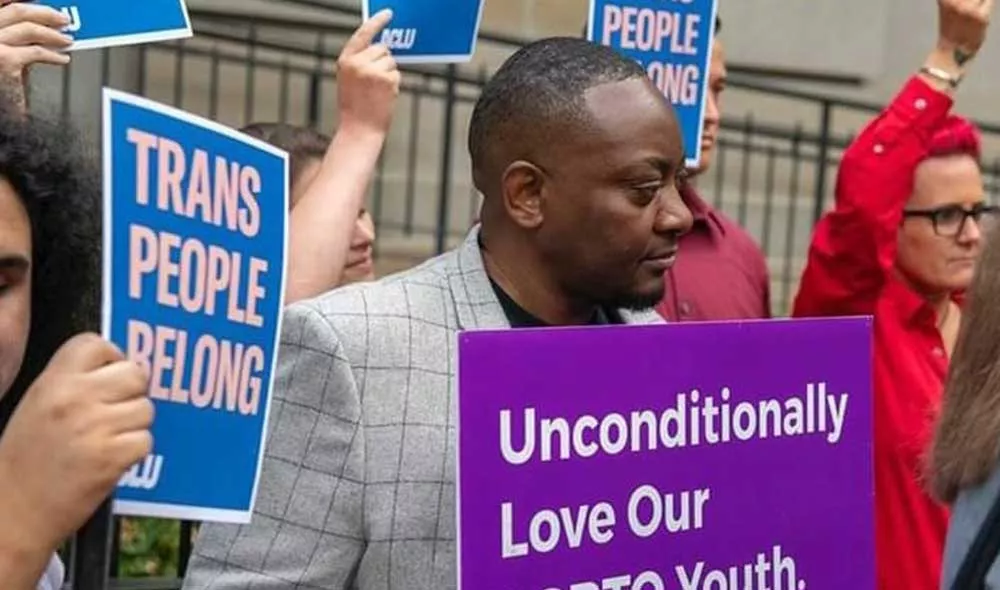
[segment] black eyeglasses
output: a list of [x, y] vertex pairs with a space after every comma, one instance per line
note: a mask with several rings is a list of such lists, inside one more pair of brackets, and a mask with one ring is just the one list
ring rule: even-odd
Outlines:
[[922, 218], [929, 219], [932, 223], [937, 236], [953, 238], [963, 233], [967, 219], [972, 218], [982, 232], [990, 232], [1000, 225], [1000, 207], [980, 204], [968, 209], [958, 205], [951, 205], [932, 209], [918, 210], [903, 210], [903, 218]]

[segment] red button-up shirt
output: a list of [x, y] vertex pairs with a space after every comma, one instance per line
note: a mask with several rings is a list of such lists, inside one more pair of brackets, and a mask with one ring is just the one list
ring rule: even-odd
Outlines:
[[669, 321], [713, 321], [751, 319], [766, 319], [771, 317], [768, 268], [763, 253], [752, 237], [739, 225], [703, 201], [690, 185], [681, 188], [682, 198], [694, 217], [693, 229], [681, 238], [679, 255], [675, 264], [665, 276], [666, 286], [665, 297], [655, 309]]
[[921, 460], [929, 441], [947, 370], [947, 360], [934, 309], [895, 273], [897, 234], [905, 204], [912, 192], [915, 169], [928, 152], [933, 130], [945, 120], [953, 101], [918, 78], [911, 79], [886, 110], [869, 125], [845, 153], [838, 176], [835, 209], [821, 220], [815, 231], [804, 276], [794, 307], [794, 316], [874, 315], [874, 446], [876, 533], [878, 587], [882, 590], [937, 590], [948, 517], [947, 509], [933, 500], [926, 492], [921, 480]]

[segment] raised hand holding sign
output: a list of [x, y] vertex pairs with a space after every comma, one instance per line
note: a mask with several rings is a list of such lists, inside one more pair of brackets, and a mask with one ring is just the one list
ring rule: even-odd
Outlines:
[[71, 46], [73, 38], [63, 32], [71, 23], [65, 13], [47, 6], [6, 0], [0, 3], [0, 79], [9, 90], [14, 101], [23, 109], [27, 106], [25, 87], [30, 67], [36, 64], [67, 65], [71, 58], [64, 51]]
[[344, 47], [338, 60], [338, 97], [341, 125], [352, 131], [386, 133], [392, 120], [395, 102], [399, 92], [401, 77], [396, 61], [384, 43], [372, 43], [376, 37], [391, 21], [393, 14], [391, 10], [383, 10], [368, 20], [357, 30]]
[[86, 0], [39, 0], [40, 4], [51, 7], [64, 13], [69, 21], [67, 28], [75, 40], [70, 50], [92, 49], [171, 40], [189, 37], [193, 34], [185, 0]]

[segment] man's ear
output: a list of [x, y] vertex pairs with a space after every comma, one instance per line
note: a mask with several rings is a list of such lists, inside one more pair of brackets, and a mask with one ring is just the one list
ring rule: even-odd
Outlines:
[[543, 189], [546, 179], [544, 172], [538, 166], [526, 161], [515, 161], [508, 166], [502, 177], [502, 196], [504, 208], [508, 215], [515, 223], [524, 228], [537, 228], [543, 222], [543, 209], [542, 205]]

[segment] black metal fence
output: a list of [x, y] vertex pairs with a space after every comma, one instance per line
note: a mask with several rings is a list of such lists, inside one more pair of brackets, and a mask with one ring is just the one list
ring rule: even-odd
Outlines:
[[[774, 312], [780, 316], [787, 311], [801, 272], [813, 223], [830, 203], [830, 190], [839, 160], [854, 131], [879, 109], [879, 105], [790, 90], [742, 73], [738, 67], [732, 67], [727, 102], [743, 111], [724, 117], [716, 164], [700, 184], [706, 196], [745, 227], [761, 244], [771, 267]], [[238, 127], [259, 118], [311, 125], [327, 132], [335, 127], [336, 55], [355, 25], [353, 20], [333, 25], [274, 18], [248, 20], [217, 11], [197, 11], [198, 37], [185, 42], [153, 46], [144, 49], [141, 93]], [[485, 54], [484, 63], [471, 66], [407, 68], [395, 124], [371, 193], [370, 204], [380, 236], [376, 246], [378, 258], [406, 265], [436, 253], [463, 237], [478, 212], [479, 196], [471, 184], [469, 161], [464, 148], [468, 119], [480, 89], [493, 67], [520, 45], [520, 40], [485, 34], [480, 39], [479, 54]], [[1000, 153], [987, 153], [987, 185], [995, 192], [1000, 171]], [[761, 120], [754, 105], [767, 101], [771, 112], [783, 113], [779, 120]], [[1000, 125], [981, 124], [986, 135], [1000, 138]], [[293, 4], [324, 5], [320, 0], [291, 0]], [[338, 9], [346, 18], [357, 19], [353, 10]]]
[[[713, 168], [697, 182], [704, 196], [750, 231], [766, 253], [772, 273], [772, 296], [775, 315], [786, 314], [803, 265], [812, 226], [829, 204], [833, 176], [851, 134], [881, 106], [791, 90], [765, 83], [732, 69], [723, 128]], [[197, 36], [190, 40], [139, 47], [131, 90], [235, 127], [259, 120], [290, 122], [329, 131], [336, 126], [336, 54], [357, 23], [356, 10], [327, 5], [319, 0], [284, 0], [288, 4], [324, 9], [324, 20], [251, 17], [213, 10], [192, 10]], [[376, 259], [387, 268], [409, 265], [439, 252], [463, 237], [478, 212], [479, 196], [472, 187], [464, 141], [469, 114], [490, 69], [519, 46], [522, 41], [484, 33], [476, 57], [484, 62], [470, 66], [404, 67], [404, 84], [395, 122], [368, 200], [378, 231]], [[125, 533], [117, 522], [112, 562], [113, 588], [166, 590], [180, 587], [180, 579], [119, 579], [118, 542]], [[178, 576], [183, 576], [191, 546], [192, 522], [177, 527]], [[991, 197], [996, 200], [1000, 177], [1000, 153], [987, 153], [986, 178]], [[62, 78], [61, 110], [70, 113], [74, 70], [70, 67]], [[114, 51], [102, 54], [100, 76], [103, 83], [114, 85]], [[779, 120], [762, 120], [754, 105], [766, 102]], [[1000, 139], [1000, 126], [981, 124], [985, 135]]]

